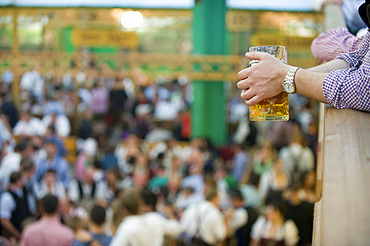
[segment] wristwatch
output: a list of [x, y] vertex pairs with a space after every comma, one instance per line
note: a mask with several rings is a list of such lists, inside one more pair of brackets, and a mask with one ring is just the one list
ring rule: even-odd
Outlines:
[[288, 71], [286, 76], [282, 85], [285, 92], [292, 94], [296, 93], [296, 86], [294, 82], [294, 78], [297, 71], [300, 67], [291, 67], [289, 71]]

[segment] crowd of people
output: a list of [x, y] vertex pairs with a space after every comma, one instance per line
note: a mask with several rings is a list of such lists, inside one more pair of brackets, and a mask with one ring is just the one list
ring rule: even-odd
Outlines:
[[[216, 146], [207, 138], [192, 138], [190, 125], [191, 85], [184, 78], [158, 81], [144, 85], [136, 83], [128, 78], [112, 78], [98, 77], [90, 87], [85, 83], [56, 83], [65, 80], [51, 79], [34, 70], [23, 74], [20, 81], [21, 109], [16, 108], [10, 92], [12, 84], [2, 80], [0, 135], [1, 156], [0, 169], [1, 186], [0, 207], [2, 243], [28, 245], [260, 245], [267, 242], [284, 243], [286, 245], [310, 245], [312, 235], [313, 213], [313, 204], [315, 200], [315, 176], [317, 123], [306, 98], [297, 95], [291, 99], [291, 119], [287, 122], [279, 122], [254, 124], [246, 120], [248, 108], [237, 93], [230, 93], [229, 108], [229, 124], [235, 126], [230, 131], [229, 143], [223, 146]], [[72, 136], [76, 137], [76, 159], [67, 162], [68, 149], [64, 141]]]

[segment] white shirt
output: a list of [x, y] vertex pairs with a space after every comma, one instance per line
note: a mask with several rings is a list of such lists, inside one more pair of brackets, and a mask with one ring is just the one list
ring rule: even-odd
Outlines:
[[167, 101], [161, 101], [156, 104], [154, 113], [154, 117], [159, 120], [163, 120], [166, 121], [166, 120], [170, 121], [174, 120], [178, 113], [178, 109], [174, 103]]
[[[0, 218], [3, 219], [8, 219], [10, 220], [12, 216], [12, 212], [16, 209], [16, 203], [14, 200], [13, 196], [8, 192], [5, 192], [1, 194], [0, 199]], [[23, 193], [22, 190], [19, 190], [15, 193], [21, 198], [23, 197]]]
[[143, 216], [151, 231], [152, 232], [148, 235], [145, 236], [150, 236], [152, 239], [152, 246], [162, 246], [163, 242], [164, 236], [168, 236], [172, 238], [173, 238], [177, 237], [180, 233], [181, 231], [181, 227], [178, 221], [166, 219], [164, 216], [156, 212], [151, 212], [143, 215]]
[[[64, 137], [66, 137], [70, 135], [71, 129], [69, 119], [64, 115], [58, 115], [56, 118], [55, 126], [55, 130], [58, 135]], [[45, 127], [46, 127], [51, 124], [51, 115], [47, 115], [43, 117], [42, 121]]]
[[[70, 200], [76, 202], [80, 200], [80, 191], [79, 188], [78, 181], [74, 179], [75, 180], [71, 180], [71, 181], [68, 188], [68, 193]], [[100, 200], [104, 200], [106, 198], [105, 196], [107, 192], [107, 186], [105, 182], [101, 181], [96, 181], [96, 184], [94, 194], [94, 199]], [[82, 195], [90, 195], [92, 191], [92, 185], [90, 185], [82, 183], [82, 190], [84, 194], [81, 194]]]
[[9, 179], [12, 172], [14, 172], [19, 171], [20, 167], [21, 156], [19, 153], [15, 152], [11, 152], [4, 156], [4, 157], [1, 162], [0, 169], [0, 182], [3, 187], [7, 186], [9, 183]]
[[295, 224], [292, 220], [288, 220], [283, 224], [282, 228], [279, 229], [275, 235], [269, 235], [269, 230], [271, 226], [271, 222], [266, 220], [265, 217], [261, 216], [255, 223], [252, 228], [251, 234], [251, 238], [257, 241], [258, 241], [263, 238], [269, 239], [280, 240], [284, 239], [285, 243], [285, 245], [296, 245], [299, 239], [298, 232], [298, 230]]
[[171, 138], [173, 137], [173, 133], [171, 131], [161, 128], [158, 127], [158, 128], [152, 130], [147, 133], [145, 137], [145, 140], [149, 142], [155, 142], [166, 141]]
[[12, 141], [13, 139], [12, 140], [12, 135], [5, 125], [3, 121], [2, 120], [1, 118], [0, 121], [0, 148], [1, 148], [3, 143], [7, 141]]
[[33, 136], [38, 135], [42, 136], [45, 134], [46, 128], [40, 119], [36, 118], [37, 117], [32, 117], [28, 122], [23, 120], [19, 120], [16, 124], [13, 130], [14, 135], [19, 135], [23, 134], [29, 136]]
[[58, 181], [57, 180], [51, 188], [51, 190], [48, 190], [46, 182], [43, 180], [42, 179], [41, 183], [37, 183], [35, 186], [36, 194], [37, 198], [40, 199], [44, 197], [44, 196], [48, 194], [52, 194], [56, 196], [60, 199], [64, 199], [66, 197], [66, 193], [65, 188], [62, 182]]
[[116, 233], [111, 242], [110, 246], [145, 246], [160, 245], [153, 243], [158, 243], [158, 241], [163, 239], [156, 238], [155, 227], [144, 215], [134, 215], [136, 216], [131, 216], [124, 218], [123, 222], [119, 226]]
[[32, 71], [25, 72], [21, 78], [20, 84], [20, 88], [25, 90], [32, 91], [34, 95], [38, 97], [42, 97], [43, 95], [44, 84], [44, 80], [43, 78], [38, 71], [32, 70]]
[[277, 181], [275, 173], [273, 170], [270, 171], [262, 174], [260, 179], [259, 186], [259, 192], [260, 196], [262, 199], [266, 199], [266, 195], [267, 196], [270, 189], [270, 188], [277, 191], [282, 191], [286, 189], [290, 183], [290, 177], [288, 173], [285, 174], [286, 178], [283, 182], [279, 183]]
[[208, 201], [205, 201], [200, 203], [192, 205], [184, 211], [181, 221], [182, 230], [188, 235], [192, 237], [196, 236], [207, 243], [212, 245], [217, 243], [224, 239], [226, 235], [226, 226], [223, 215], [217, 207]]
[[247, 223], [248, 219], [248, 214], [245, 208], [238, 208], [233, 211], [232, 217], [228, 225], [230, 229], [229, 231], [229, 235], [234, 235], [236, 231]]
[[314, 169], [314, 157], [313, 153], [311, 149], [307, 147], [304, 147], [298, 144], [292, 144], [290, 145], [282, 148], [279, 153], [280, 157], [283, 161], [286, 169], [291, 175], [293, 172], [295, 163], [293, 162], [297, 159], [298, 169], [301, 172], [309, 171]]

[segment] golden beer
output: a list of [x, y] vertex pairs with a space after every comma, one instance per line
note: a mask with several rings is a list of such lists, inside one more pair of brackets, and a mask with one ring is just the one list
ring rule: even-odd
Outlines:
[[[250, 121], [285, 121], [289, 120], [289, 106], [288, 93], [282, 91], [280, 94], [274, 97], [263, 100], [257, 104], [249, 107], [249, 115]], [[263, 52], [268, 53], [274, 56], [283, 62], [287, 64], [287, 52], [285, 46], [279, 46], [272, 45], [268, 46], [254, 46], [249, 48], [249, 52]], [[250, 66], [259, 62], [251, 59], [248, 66]]]

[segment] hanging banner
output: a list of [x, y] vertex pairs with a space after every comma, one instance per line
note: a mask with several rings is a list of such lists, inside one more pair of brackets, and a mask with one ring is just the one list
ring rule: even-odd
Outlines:
[[112, 30], [92, 30], [94, 29], [82, 30], [77, 29], [72, 31], [72, 40], [73, 44], [79, 47], [82, 46], [113, 46], [123, 48], [136, 48], [139, 42], [139, 38], [135, 32], [127, 32]]

